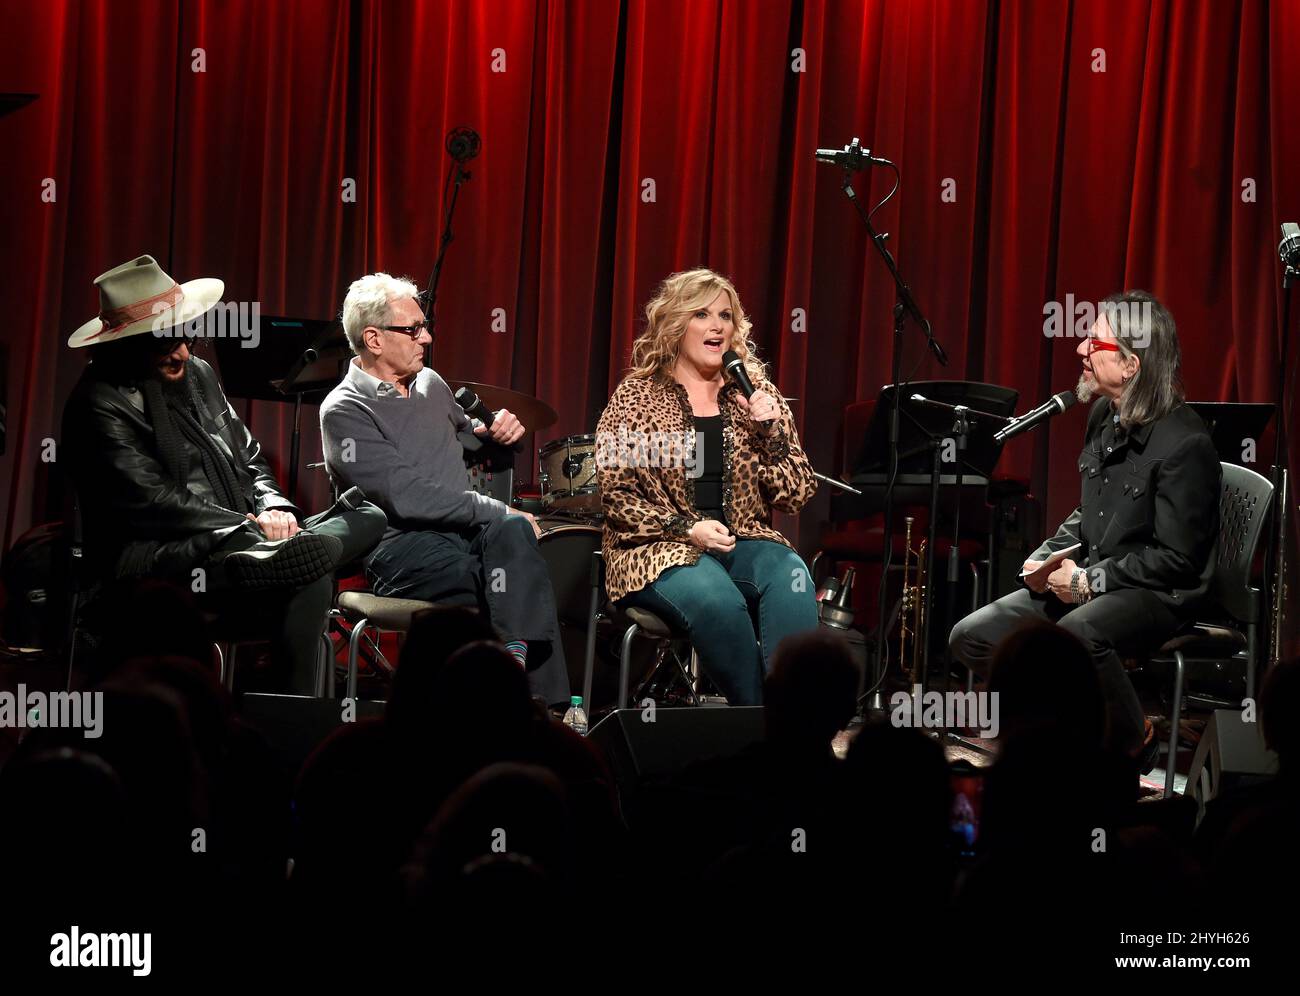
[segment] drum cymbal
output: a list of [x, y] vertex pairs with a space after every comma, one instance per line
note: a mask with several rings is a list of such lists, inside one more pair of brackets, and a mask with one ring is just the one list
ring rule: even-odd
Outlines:
[[504, 408], [516, 415], [528, 433], [539, 431], [548, 428], [559, 419], [554, 409], [539, 399], [519, 392], [496, 386], [464, 381], [454, 380], [448, 382], [453, 394], [463, 386], [474, 392], [489, 409], [496, 411]]

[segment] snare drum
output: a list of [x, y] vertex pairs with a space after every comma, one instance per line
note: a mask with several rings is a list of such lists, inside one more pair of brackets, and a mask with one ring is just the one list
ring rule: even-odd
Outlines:
[[601, 504], [597, 476], [595, 435], [587, 434], [571, 436], [556, 440], [539, 449], [540, 480], [543, 506], [549, 512], [581, 516], [601, 514]]

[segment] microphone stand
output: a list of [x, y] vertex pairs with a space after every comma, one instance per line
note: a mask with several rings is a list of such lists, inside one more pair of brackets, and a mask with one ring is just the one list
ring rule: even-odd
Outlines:
[[445, 224], [425, 295], [427, 304], [426, 317], [429, 323], [430, 342], [424, 349], [424, 363], [426, 367], [432, 367], [432, 350], [435, 325], [435, 308], [437, 288], [447, 249], [454, 236], [452, 232], [452, 221], [460, 189], [463, 183], [471, 178], [472, 174], [464, 168], [464, 161], [454, 158], [455, 166], [454, 184], [445, 218]]
[[[919, 394], [912, 394], [912, 401], [952, 413], [954, 419], [952, 431], [958, 453], [956, 464], [956, 498], [951, 544], [948, 558], [947, 579], [949, 592], [945, 625], [950, 633], [955, 621], [960, 569], [959, 545], [960, 537], [960, 517], [963, 493], [964, 463], [962, 456], [966, 449], [971, 426], [982, 420], [992, 420], [1010, 424], [1014, 419], [961, 405], [956, 406], [926, 398]], [[932, 550], [937, 536], [937, 523], [940, 471], [939, 446], [940, 440], [932, 440], [935, 452], [931, 492], [929, 541]], [[927, 609], [921, 634], [927, 651], [931, 613]], [[945, 668], [944, 693], [949, 693], [951, 686], [951, 659]]]
[[[290, 451], [287, 496], [290, 502], [296, 502], [296, 498], [301, 441], [301, 415], [303, 392], [295, 389]], [[307, 367], [316, 362], [319, 357], [318, 351], [313, 347], [308, 347], [296, 360], [282, 383], [294, 385], [298, 377]]]
[[1289, 450], [1286, 439], [1286, 412], [1284, 408], [1287, 378], [1292, 285], [1300, 275], [1300, 269], [1283, 260], [1283, 298], [1280, 351], [1276, 397], [1276, 418], [1274, 458], [1271, 474], [1274, 489], [1271, 529], [1276, 546], [1265, 565], [1265, 576], [1274, 575], [1276, 579], [1269, 606], [1270, 656], [1275, 656], [1276, 660], [1268, 659], [1265, 666], [1271, 666], [1281, 660], [1284, 652], [1280, 625], [1284, 608], [1286, 586], [1285, 567], [1287, 469]]
[[813, 471], [813, 475], [817, 480], [857, 496], [862, 496], [862, 491], [838, 479]]
[[[896, 292], [893, 313], [894, 344], [891, 379], [894, 389], [889, 426], [890, 467], [884, 497], [884, 522], [880, 584], [878, 594], [878, 628], [874, 652], [873, 683], [869, 693], [866, 687], [866, 670], [861, 674], [858, 692], [858, 719], [864, 719], [864, 699], [871, 693], [870, 710], [879, 711], [885, 708], [879, 687], [883, 684], [886, 664], [887, 582], [892, 556], [894, 490], [898, 469], [898, 451], [901, 393], [902, 340], [907, 316], [911, 317], [927, 338], [927, 344], [941, 366], [947, 366], [947, 355], [934, 337], [930, 324], [921, 311], [885, 243], [888, 233], [877, 232], [852, 187], [852, 170], [845, 169], [842, 188], [863, 221], [872, 243], [885, 265], [894, 283]], [[923, 648], [921, 681], [924, 686], [929, 654], [928, 641]], [[932, 542], [927, 552], [927, 576], [933, 578], [934, 547]]]

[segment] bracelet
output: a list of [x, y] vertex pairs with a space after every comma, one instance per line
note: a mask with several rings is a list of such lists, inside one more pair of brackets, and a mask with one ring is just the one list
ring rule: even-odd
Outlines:
[[1075, 604], [1081, 604], [1090, 600], [1092, 592], [1086, 576], [1086, 570], [1082, 568], [1076, 568], [1071, 577], [1071, 590]]

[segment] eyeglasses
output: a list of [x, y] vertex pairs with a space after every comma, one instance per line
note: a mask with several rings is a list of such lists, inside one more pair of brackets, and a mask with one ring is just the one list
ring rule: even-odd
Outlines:
[[1111, 351], [1120, 352], [1121, 349], [1117, 342], [1114, 342], [1100, 339], [1094, 336], [1089, 336], [1087, 353], [1090, 355], [1098, 351]]
[[150, 343], [141, 342], [141, 347], [151, 354], [160, 357], [169, 355], [174, 352], [182, 345], [187, 345], [192, 352], [195, 347], [195, 338], [189, 337], [177, 332], [172, 335], [172, 330], [168, 330], [167, 334], [157, 336], [153, 335], [148, 336]]
[[412, 325], [396, 326], [388, 326], [376, 327], [383, 330], [403, 333], [413, 340], [417, 340], [422, 332], [428, 331], [432, 340], [434, 335], [434, 331], [431, 324], [428, 319], [424, 319]]

